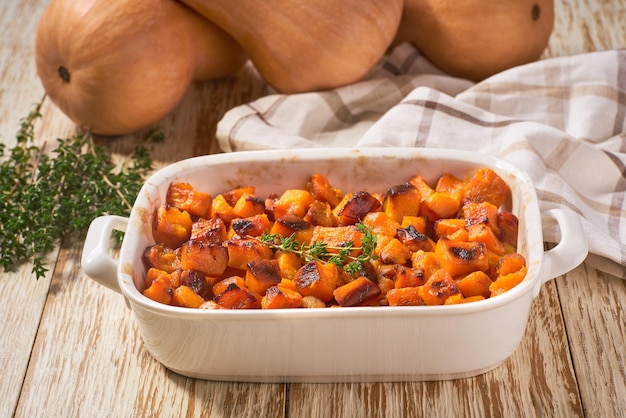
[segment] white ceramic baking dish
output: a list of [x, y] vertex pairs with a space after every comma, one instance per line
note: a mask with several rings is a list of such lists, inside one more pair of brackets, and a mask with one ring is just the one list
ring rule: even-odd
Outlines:
[[[155, 173], [145, 184], [139, 195], [129, 218], [106, 216], [95, 219], [90, 227], [83, 252], [82, 266], [88, 276], [123, 295], [134, 314], [145, 345], [156, 360], [172, 371], [189, 377], [216, 380], [270, 382], [285, 381], [323, 382], [354, 381], [407, 381], [452, 379], [477, 375], [495, 368], [513, 353], [523, 337], [532, 301], [543, 283], [576, 267], [586, 257], [587, 247], [578, 216], [566, 211], [553, 210], [541, 215], [534, 187], [526, 175], [508, 162], [481, 154], [447, 150], [425, 149], [368, 148], [348, 149], [257, 151], [204, 156], [178, 162]], [[160, 304], [141, 295], [145, 270], [140, 257], [146, 247], [154, 243], [150, 227], [153, 210], [163, 202], [168, 185], [173, 181], [188, 181], [201, 190], [215, 195], [235, 186], [255, 185], [259, 195], [302, 187], [312, 173], [324, 173], [334, 185], [345, 191], [363, 190], [382, 191], [419, 173], [432, 182], [446, 172], [464, 178], [479, 167], [492, 167], [509, 185], [513, 194], [509, 209], [520, 218], [518, 251], [527, 258], [528, 272], [523, 282], [505, 294], [482, 301], [459, 305], [419, 307], [364, 307], [332, 309], [241, 310], [197, 310]], [[557, 222], [562, 240], [554, 249], [545, 252], [541, 227]], [[114, 230], [126, 231], [118, 257], [111, 257], [110, 239]]]

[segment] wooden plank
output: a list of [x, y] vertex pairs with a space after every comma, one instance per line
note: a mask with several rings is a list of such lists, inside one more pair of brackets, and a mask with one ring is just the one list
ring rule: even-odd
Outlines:
[[558, 291], [570, 346], [574, 348], [571, 353], [579, 384], [584, 410], [589, 416], [626, 416], [626, 280], [601, 273], [584, 265], [577, 269], [576, 273], [557, 279]]
[[493, 417], [582, 416], [582, 407], [577, 392], [577, 384], [569, 357], [568, 347], [554, 283], [547, 283], [533, 303], [525, 336], [515, 353], [499, 367], [485, 374], [471, 378], [436, 382], [380, 383], [354, 383], [315, 385], [311, 384], [292, 384], [290, 388], [289, 417], [327, 416], [358, 417], [388, 417], [393, 416], [416, 417], [487, 416]]
[[82, 246], [80, 240], [68, 239], [59, 256], [47, 303], [33, 350], [16, 415], [21, 417], [44, 416], [122, 416], [189, 417], [218, 416], [278, 417], [283, 415], [286, 398], [284, 384], [225, 383], [204, 381], [186, 378], [169, 371], [152, 358], [145, 348], [135, 324], [133, 314], [126, 306], [122, 295], [101, 286], [82, 274], [79, 263]]

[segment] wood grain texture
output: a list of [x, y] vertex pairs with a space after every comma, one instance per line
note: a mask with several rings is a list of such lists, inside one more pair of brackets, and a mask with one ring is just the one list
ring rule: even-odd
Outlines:
[[[68, 238], [50, 258], [52, 271], [44, 279], [34, 280], [27, 264], [14, 272], [0, 273], [0, 417], [71, 416], [107, 417], [114, 416], [318, 417], [409, 416], [490, 416], [497, 417], [580, 416], [601, 417], [626, 416], [626, 282], [583, 266], [543, 286], [533, 304], [525, 336], [518, 350], [497, 369], [474, 378], [442, 382], [317, 384], [262, 384], [211, 382], [185, 378], [165, 369], [146, 351], [132, 316], [121, 295], [97, 285], [82, 274], [79, 264], [82, 240]], [[219, 152], [215, 138], [216, 125], [227, 109], [267, 94], [265, 84], [250, 65], [231, 78], [192, 85], [178, 107], [159, 124], [166, 134], [167, 142], [152, 148], [157, 168], [186, 157]], [[34, 69], [33, 46], [36, 22], [50, 0], [3, 0], [0, 5], [0, 141], [11, 147], [20, 121], [44, 94]], [[544, 58], [626, 47], [626, 2], [614, 0], [555, 0], [555, 30]], [[48, 100], [44, 107], [44, 117], [38, 127], [38, 143], [52, 145], [56, 138], [71, 135], [75, 128]], [[117, 158], [124, 159], [146, 133], [116, 138], [96, 138]]]

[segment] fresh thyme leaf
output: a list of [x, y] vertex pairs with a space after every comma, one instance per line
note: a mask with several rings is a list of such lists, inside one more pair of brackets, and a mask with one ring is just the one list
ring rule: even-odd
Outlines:
[[[358, 273], [362, 269], [364, 264], [377, 258], [374, 252], [376, 245], [376, 237], [371, 230], [361, 223], [357, 223], [356, 227], [363, 234], [361, 246], [357, 248], [353, 242], [348, 242], [342, 247], [337, 248], [333, 247], [328, 247], [327, 243], [314, 241], [307, 245], [298, 243], [295, 239], [295, 234], [288, 237], [276, 234], [263, 233], [260, 237], [254, 238], [269, 246], [273, 249], [297, 254], [305, 263], [314, 260], [335, 264], [340, 269], [344, 269], [347, 273], [352, 274]], [[358, 255], [352, 256], [353, 251], [359, 251]]]
[[[36, 121], [41, 118], [41, 107], [45, 96], [21, 122], [16, 137], [16, 145], [11, 149], [0, 143], [0, 270], [9, 271], [28, 261], [32, 261], [32, 272], [38, 280], [48, 271], [44, 260], [61, 238], [73, 233], [84, 233], [93, 219], [98, 216], [107, 214], [128, 215], [145, 178], [152, 169], [152, 162], [145, 144], [138, 145], [131, 156], [120, 165], [115, 164], [105, 150], [94, 143], [93, 136], [88, 132], [78, 132], [70, 137], [58, 139], [56, 147], [48, 153], [45, 149], [46, 144], [40, 148], [34, 144]], [[146, 142], [163, 142], [163, 133], [159, 129], [148, 132]]]

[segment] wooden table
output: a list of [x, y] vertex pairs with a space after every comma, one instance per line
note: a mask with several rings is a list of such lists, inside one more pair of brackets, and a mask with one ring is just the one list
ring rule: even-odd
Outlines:
[[[0, 417], [243, 416], [321, 416], [326, 417], [405, 416], [546, 416], [555, 417], [586, 416], [603, 417], [626, 416], [626, 281], [601, 273], [585, 265], [544, 285], [531, 310], [527, 331], [520, 347], [502, 366], [482, 376], [454, 381], [410, 383], [284, 384], [229, 383], [192, 380], [167, 371], [146, 352], [132, 315], [120, 295], [94, 283], [82, 273], [79, 262], [82, 248], [81, 240], [65, 240], [49, 258], [51, 269], [46, 277], [35, 281], [28, 264], [13, 273], [0, 272]], [[20, 118], [24, 117], [44, 94], [35, 72], [33, 56], [34, 33], [38, 19], [49, 1], [43, 0], [3, 0], [0, 5], [0, 133], [2, 142], [12, 147]], [[214, 134], [216, 123], [227, 109], [263, 95], [265, 87], [250, 69], [230, 79], [193, 86], [177, 109], [161, 123], [168, 139], [152, 153], [159, 166], [194, 155], [218, 152]], [[619, 0], [556, 0], [556, 28], [545, 58], [626, 46], [626, 2]], [[37, 133], [39, 143], [71, 135], [75, 127], [48, 101]], [[111, 152], [126, 156], [137, 138], [129, 137], [103, 142]]]

